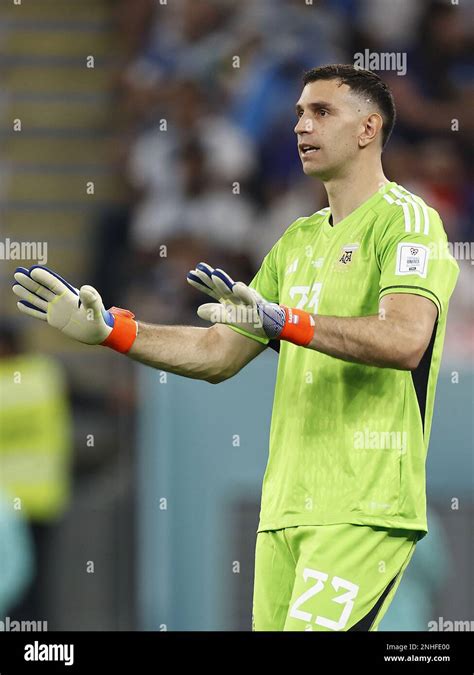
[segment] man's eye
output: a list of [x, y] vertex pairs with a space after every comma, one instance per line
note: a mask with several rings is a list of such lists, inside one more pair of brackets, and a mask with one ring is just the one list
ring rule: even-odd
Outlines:
[[319, 115], [323, 117], [327, 116], [328, 112], [327, 110], [323, 109], [322, 108], [319, 112]]

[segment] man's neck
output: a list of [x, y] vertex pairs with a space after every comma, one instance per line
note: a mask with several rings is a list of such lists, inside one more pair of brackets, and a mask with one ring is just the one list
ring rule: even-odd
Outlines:
[[355, 171], [348, 175], [331, 179], [324, 183], [327, 193], [331, 213], [332, 225], [336, 225], [377, 192], [381, 186], [390, 182], [385, 176], [381, 165], [379, 165], [371, 171]]

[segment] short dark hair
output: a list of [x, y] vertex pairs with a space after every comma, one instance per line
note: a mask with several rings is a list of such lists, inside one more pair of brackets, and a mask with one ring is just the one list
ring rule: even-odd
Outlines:
[[303, 78], [304, 85], [320, 80], [331, 80], [336, 79], [350, 87], [353, 92], [370, 97], [378, 107], [383, 120], [382, 133], [382, 148], [384, 148], [390, 137], [396, 120], [396, 110], [393, 96], [389, 87], [377, 74], [371, 71], [357, 68], [351, 64], [335, 64], [314, 68], [305, 72]]

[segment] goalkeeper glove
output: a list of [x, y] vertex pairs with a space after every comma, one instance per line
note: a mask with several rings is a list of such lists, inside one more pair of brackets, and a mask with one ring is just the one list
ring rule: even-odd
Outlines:
[[123, 353], [128, 352], [136, 338], [138, 325], [132, 312], [116, 307], [105, 310], [100, 294], [93, 286], [85, 285], [78, 289], [74, 287], [59, 275], [43, 266], [34, 265], [29, 269], [21, 267], [17, 268], [14, 275], [15, 280], [13, 291], [18, 298], [17, 307], [23, 313], [44, 321], [68, 336], [80, 342], [92, 345], [104, 345]]
[[216, 299], [219, 303], [206, 303], [198, 308], [197, 313], [203, 320], [230, 325], [243, 334], [267, 344], [271, 340], [286, 340], [301, 346], [306, 346], [311, 342], [314, 332], [314, 320], [311, 314], [298, 309], [294, 309], [265, 300], [258, 292], [241, 282], [235, 282], [221, 268], [214, 269], [202, 261], [186, 277], [191, 285]]

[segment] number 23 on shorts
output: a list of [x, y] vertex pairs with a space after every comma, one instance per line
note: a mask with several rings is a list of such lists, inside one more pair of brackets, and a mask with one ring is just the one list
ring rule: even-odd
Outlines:
[[[303, 568], [303, 578], [305, 583], [314, 580], [311, 586], [293, 600], [289, 610], [287, 622], [290, 618], [303, 621], [308, 624], [306, 630], [312, 630], [312, 623], [331, 630], [338, 631], [344, 630], [350, 617], [354, 605], [354, 601], [359, 591], [359, 586], [345, 579], [335, 576], [331, 578], [331, 585], [335, 592], [330, 601], [342, 605], [339, 617], [336, 619], [308, 611], [309, 607], [308, 602], [325, 589], [329, 580], [329, 575], [323, 572], [309, 568]], [[325, 601], [322, 606], [326, 605]]]

